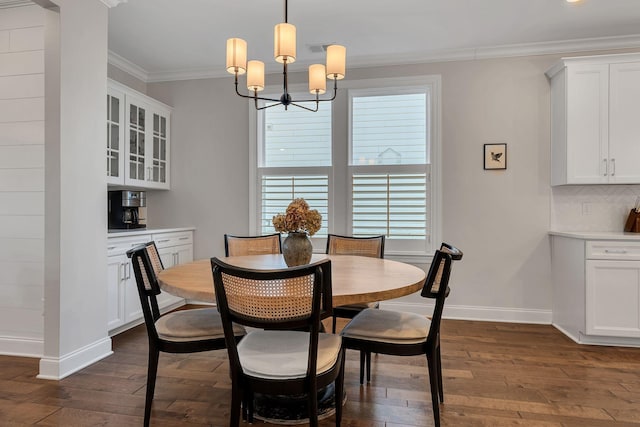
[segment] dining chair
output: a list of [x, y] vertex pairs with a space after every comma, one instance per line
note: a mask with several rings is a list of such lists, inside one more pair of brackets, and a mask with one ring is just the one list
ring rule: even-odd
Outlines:
[[[127, 252], [127, 256], [131, 258], [138, 292], [140, 299], [147, 332], [149, 351], [148, 358], [147, 381], [144, 417], [144, 427], [149, 426], [160, 352], [175, 353], [190, 353], [221, 349], [225, 348], [225, 338], [220, 315], [215, 308], [186, 309], [171, 312], [161, 316], [159, 310], [157, 299], [161, 292], [157, 278], [157, 274], [164, 269], [155, 243], [152, 241], [136, 247]], [[232, 330], [233, 339], [238, 340], [246, 333], [243, 327], [235, 325]]]
[[239, 236], [228, 234], [224, 234], [225, 250], [225, 256], [261, 255], [266, 254], [278, 254], [282, 253], [282, 245], [280, 232], [275, 234], [256, 236]]
[[[232, 382], [230, 426], [239, 426], [241, 411], [248, 416], [248, 421], [253, 422], [253, 394], [258, 393], [270, 395], [294, 395], [307, 394], [310, 427], [318, 426], [318, 413], [317, 391], [331, 384], [335, 384], [336, 402], [335, 425], [340, 426], [342, 414], [343, 381], [344, 375], [344, 351], [340, 335], [320, 333], [322, 317], [331, 313], [331, 261], [327, 260], [303, 266], [274, 270], [252, 270], [231, 266], [216, 258], [211, 258], [215, 292], [225, 334]], [[238, 344], [234, 338], [232, 324], [238, 324], [252, 328]]]
[[[352, 319], [341, 332], [345, 348], [391, 355], [405, 356], [426, 355], [434, 416], [436, 427], [440, 426], [439, 403], [443, 401], [440, 347], [440, 324], [445, 301], [449, 288], [452, 261], [462, 259], [463, 253], [455, 247], [445, 243], [436, 251], [420, 296], [436, 299], [431, 319], [418, 314], [387, 310], [366, 309]], [[360, 374], [360, 383], [363, 383], [363, 371], [361, 367]], [[370, 365], [367, 369], [368, 380], [370, 380]]]
[[[354, 255], [378, 258], [384, 258], [384, 249], [385, 237], [384, 235], [369, 237], [356, 237], [344, 236], [333, 234], [328, 234], [326, 250], [326, 254], [345, 255]], [[332, 319], [332, 332], [336, 333], [336, 321], [338, 317], [351, 319], [360, 312], [366, 308], [379, 308], [379, 302], [373, 302], [371, 303], [362, 303], [352, 304], [334, 307]]]

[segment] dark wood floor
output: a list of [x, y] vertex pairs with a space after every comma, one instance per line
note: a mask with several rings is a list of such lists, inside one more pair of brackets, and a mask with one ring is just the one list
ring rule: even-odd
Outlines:
[[[443, 426], [578, 426], [583, 427], [636, 426], [640, 425], [640, 349], [582, 346], [575, 344], [551, 326], [444, 320], [443, 326], [443, 357], [445, 400], [441, 410]], [[139, 327], [113, 338], [115, 354], [59, 382], [36, 379], [38, 359], [0, 357], [0, 426], [142, 426], [145, 384], [147, 344], [144, 328]], [[372, 426], [376, 427], [433, 426], [426, 363], [422, 357], [404, 357], [374, 356], [372, 383], [361, 388], [358, 383], [358, 354], [349, 351], [345, 379], [348, 399], [342, 425], [351, 427]], [[226, 354], [224, 350], [185, 356], [162, 354], [151, 426], [227, 426], [228, 420], [230, 383], [228, 378]], [[322, 426], [334, 426], [332, 417], [322, 422]]]

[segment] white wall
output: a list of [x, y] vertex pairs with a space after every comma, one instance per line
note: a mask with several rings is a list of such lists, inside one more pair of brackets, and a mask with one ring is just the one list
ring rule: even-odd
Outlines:
[[[549, 322], [551, 318], [550, 258], [547, 232], [550, 226], [550, 199], [549, 175], [550, 127], [549, 86], [544, 73], [560, 56], [531, 57], [425, 64], [396, 67], [380, 67], [349, 70], [347, 80], [438, 74], [442, 76], [443, 216], [443, 239], [460, 247], [465, 253], [463, 262], [456, 264], [446, 314], [450, 317], [458, 317]], [[222, 236], [225, 232], [248, 233], [248, 117], [250, 104], [234, 95], [232, 78], [221, 78], [148, 84], [147, 93], [174, 107], [172, 135], [172, 191], [149, 193], [149, 210], [155, 226], [192, 225], [196, 227], [195, 258], [203, 258], [223, 254]], [[504, 171], [483, 171], [483, 143], [508, 143], [508, 169]], [[407, 309], [421, 310], [423, 302], [417, 295], [402, 300]], [[271, 84], [279, 84], [278, 76], [270, 76]], [[347, 132], [346, 118], [339, 125]], [[346, 104], [333, 109], [346, 111]], [[292, 81], [304, 78], [298, 75]]]
[[37, 5], [0, 9], [0, 272], [0, 354], [12, 354], [38, 356], [42, 354], [43, 342], [44, 235], [44, 115], [44, 10]]

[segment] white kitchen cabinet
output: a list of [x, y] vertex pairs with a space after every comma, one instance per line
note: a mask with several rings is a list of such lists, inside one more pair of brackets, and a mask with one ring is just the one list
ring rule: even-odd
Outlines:
[[[108, 329], [111, 334], [116, 334], [143, 322], [143, 315], [133, 270], [130, 260], [126, 255], [126, 251], [134, 247], [155, 240], [164, 268], [169, 268], [175, 265], [193, 260], [193, 231], [178, 231], [172, 232], [150, 231], [146, 233], [135, 231], [128, 236], [126, 232], [118, 233], [119, 237], [109, 237], [107, 250], [108, 282], [108, 299], [107, 303], [108, 317]], [[184, 300], [166, 292], [162, 292], [158, 298], [158, 305], [162, 312], [169, 310], [184, 304]]]
[[590, 344], [640, 346], [640, 237], [622, 233], [558, 233], [552, 233], [553, 324], [576, 342]]
[[[107, 180], [108, 184], [133, 186], [139, 188], [170, 189], [170, 130], [171, 108], [153, 99], [109, 79], [108, 90], [108, 117]], [[116, 156], [118, 161], [116, 166]]]
[[636, 160], [640, 154], [640, 125], [634, 114], [640, 107], [640, 55], [635, 54], [564, 58], [547, 72], [551, 87], [552, 148], [551, 152], [552, 170], [551, 185], [575, 184], [640, 184], [640, 165]]

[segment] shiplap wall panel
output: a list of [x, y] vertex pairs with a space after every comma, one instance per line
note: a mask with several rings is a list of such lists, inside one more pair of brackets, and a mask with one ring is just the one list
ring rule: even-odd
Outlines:
[[21, 279], [20, 282], [19, 293], [7, 287], [0, 286], [0, 308], [6, 308], [10, 309], [13, 307], [20, 307], [31, 310], [36, 310], [41, 309], [42, 304], [38, 302], [41, 301], [43, 297], [43, 291], [41, 286], [26, 285]]
[[4, 239], [8, 238], [15, 239], [44, 239], [44, 216], [4, 216], [0, 224], [0, 239]]
[[[44, 194], [41, 192], [0, 192], [0, 217], [5, 216], [26, 215], [24, 216], [44, 215]], [[4, 270], [0, 267], [0, 271], [4, 274]]]
[[45, 122], [43, 121], [18, 122], [4, 123], [0, 123], [0, 145], [20, 145], [43, 144], [44, 140], [44, 126]]
[[6, 76], [0, 77], [0, 99], [5, 100], [20, 98], [32, 98], [41, 97], [44, 92], [44, 74], [25, 74], [27, 75], [11, 76]]
[[19, 7], [3, 9], [0, 15], [0, 30], [7, 30], [40, 26], [43, 27], [44, 19], [44, 11], [40, 6], [32, 5], [34, 6]]
[[3, 273], [2, 274], [3, 280], [1, 286], [8, 289], [11, 286], [16, 287], [17, 284], [34, 287], [41, 286], [42, 278], [44, 274], [44, 264], [37, 262], [0, 262], [0, 269]]
[[20, 328], [21, 334], [19, 338], [22, 340], [27, 339], [34, 340], [38, 340], [42, 339], [43, 308], [31, 309], [23, 307], [3, 307], [0, 311], [0, 324], [7, 325], [15, 324], [18, 318], [20, 322]]
[[20, 98], [22, 99], [0, 100], [0, 121], [5, 122], [34, 121], [39, 121], [44, 120], [44, 98]]
[[10, 38], [10, 32], [8, 31], [0, 31], [0, 53], [5, 53], [9, 52]]
[[13, 52], [0, 54], [0, 76], [20, 75], [25, 74], [42, 73], [44, 70], [44, 51], [27, 51], [25, 52]]
[[0, 272], [0, 352], [29, 354], [43, 345], [33, 347], [34, 342], [42, 341], [44, 332], [43, 318], [44, 270], [44, 142], [44, 11], [39, 5], [0, 9]]
[[10, 33], [10, 38], [9, 51], [13, 52], [37, 50], [44, 50], [44, 27], [33, 27], [31, 28], [26, 28], [11, 30]]
[[44, 168], [44, 145], [23, 145], [21, 146], [0, 146], [0, 169], [23, 169]]
[[19, 191], [33, 191], [44, 192], [44, 170], [32, 169], [0, 169], [0, 191]]
[[[5, 239], [0, 239], [0, 260], [7, 263], [7, 260], [13, 260], [13, 262], [25, 262], [40, 263], [44, 264], [44, 239], [17, 239], [7, 238]], [[0, 323], [1, 326], [0, 331], [10, 325], [4, 325]]]

